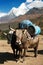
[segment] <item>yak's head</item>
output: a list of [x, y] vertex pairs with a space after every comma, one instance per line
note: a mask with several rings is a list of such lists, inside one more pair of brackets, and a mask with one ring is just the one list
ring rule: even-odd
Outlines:
[[10, 30], [8, 33], [4, 32], [3, 33], [6, 37], [9, 45], [10, 42], [11, 43], [12, 36], [14, 31]]

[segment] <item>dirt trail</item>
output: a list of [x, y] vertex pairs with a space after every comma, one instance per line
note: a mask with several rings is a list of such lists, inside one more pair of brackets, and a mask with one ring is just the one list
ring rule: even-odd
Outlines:
[[25, 61], [23, 63], [19, 62], [17, 63], [14, 58], [13, 56], [13, 52], [10, 46], [11, 45], [6, 43], [8, 42], [5, 40], [0, 40], [0, 65], [25, 65], [23, 64], [28, 65], [43, 65], [43, 36], [41, 35], [39, 36], [40, 40], [38, 50], [38, 55], [35, 59], [33, 49], [28, 49], [28, 51], [26, 55]]

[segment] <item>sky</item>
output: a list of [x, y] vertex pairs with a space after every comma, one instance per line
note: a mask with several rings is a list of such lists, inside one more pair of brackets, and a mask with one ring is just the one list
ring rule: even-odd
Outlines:
[[[27, 2], [30, 2], [35, 0], [0, 0], [0, 12], [5, 12], [6, 13], [9, 12], [13, 7], [16, 7], [16, 8], [19, 7], [21, 3], [28, 1]], [[39, 1], [39, 0], [38, 0]], [[40, 1], [41, 1], [41, 0]], [[43, 1], [43, 0], [42, 1]]]
[[19, 7], [21, 3], [25, 2], [27, 0], [0, 0], [0, 12], [7, 12], [13, 7]]

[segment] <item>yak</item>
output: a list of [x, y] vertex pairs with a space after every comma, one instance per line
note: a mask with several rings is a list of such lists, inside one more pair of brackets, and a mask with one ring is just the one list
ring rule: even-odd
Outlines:
[[[22, 51], [22, 49], [24, 49], [23, 58], [24, 60], [26, 53], [27, 49], [30, 48], [34, 48], [34, 51], [35, 55], [34, 55], [36, 58], [37, 54], [37, 50], [39, 42], [39, 40], [38, 36], [35, 36], [31, 37], [31, 36], [27, 30], [28, 29], [17, 29], [13, 31], [10, 43], [11, 43], [11, 47], [15, 55], [15, 48], [16, 50], [16, 55], [18, 50], [21, 57]], [[7, 37], [8, 39], [8, 34]]]
[[[22, 51], [22, 49], [24, 49], [23, 60], [25, 58], [26, 52], [28, 48], [34, 48], [34, 51], [35, 55], [34, 55], [36, 58], [37, 54], [37, 50], [39, 42], [39, 40], [38, 36], [30, 37], [32, 36], [28, 33], [27, 29], [24, 29], [20, 30], [22, 29], [18, 29], [15, 31], [14, 32], [12, 36], [11, 46], [14, 53], [15, 53], [14, 50], [14, 48], [17, 49], [18, 52], [18, 49], [21, 57]], [[16, 52], [16, 53], [17, 53], [17, 52]]]

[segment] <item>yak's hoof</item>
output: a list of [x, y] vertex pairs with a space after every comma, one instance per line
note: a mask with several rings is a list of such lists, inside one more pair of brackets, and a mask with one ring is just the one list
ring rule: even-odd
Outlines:
[[20, 61], [18, 60], [15, 62], [20, 63]]
[[23, 59], [20, 59], [20, 62], [23, 63]]
[[37, 57], [37, 55], [34, 55], [34, 57]]

